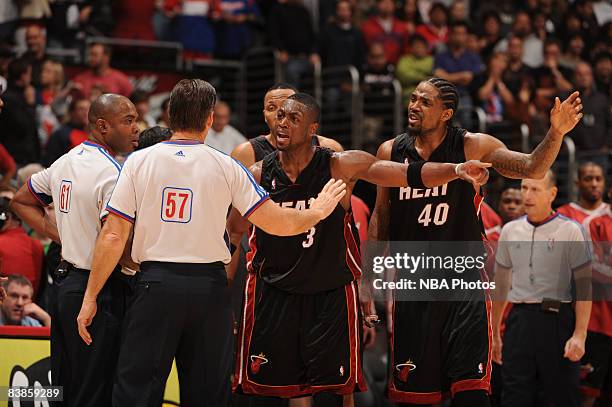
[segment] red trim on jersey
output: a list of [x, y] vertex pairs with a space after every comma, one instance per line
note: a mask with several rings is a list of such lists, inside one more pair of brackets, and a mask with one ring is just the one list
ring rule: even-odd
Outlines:
[[246, 254], [246, 263], [247, 271], [251, 273], [255, 273], [252, 267], [252, 262], [257, 252], [256, 235], [256, 229], [254, 225], [250, 225], [249, 242], [249, 250]]
[[360, 252], [359, 247], [356, 242], [354, 236], [352, 232], [352, 228], [351, 224], [353, 219], [351, 211], [350, 211], [345, 214], [344, 221], [344, 235], [346, 247], [346, 254], [345, 256], [346, 262], [353, 276], [356, 280], [360, 278], [362, 274], [361, 269], [361, 256]]
[[473, 198], [473, 202], [476, 212], [476, 216], [479, 217], [480, 217], [481, 210], [481, 206], [484, 200], [484, 197], [478, 192], [476, 192]]

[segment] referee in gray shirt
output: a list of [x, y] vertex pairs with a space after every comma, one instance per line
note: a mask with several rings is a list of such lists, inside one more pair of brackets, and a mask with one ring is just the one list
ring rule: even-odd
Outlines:
[[[496, 255], [496, 268], [493, 310], [493, 360], [502, 365], [503, 385], [501, 407], [525, 407], [545, 405], [576, 407], [580, 406], [579, 383], [579, 361], [584, 354], [586, 337], [591, 308], [590, 294], [591, 258], [588, 243], [582, 228], [578, 223], [553, 211], [551, 206], [556, 196], [557, 190], [553, 173], [549, 170], [542, 180], [527, 179], [522, 181], [521, 189], [526, 215], [505, 225], [502, 230]], [[507, 319], [503, 342], [500, 328], [507, 301], [513, 304]], [[544, 400], [538, 399], [539, 389], [543, 389]]]
[[211, 85], [199, 79], [186, 79], [179, 82], [172, 91], [169, 104], [170, 125], [174, 135], [168, 140], [131, 154], [125, 163], [107, 207], [110, 214], [96, 245], [90, 278], [77, 322], [80, 335], [87, 344], [93, 342], [88, 327], [96, 313], [96, 297], [119, 259], [133, 228], [132, 259], [141, 266], [133, 301], [127, 313], [113, 394], [113, 407], [160, 406], [174, 357], [177, 361], [181, 406], [229, 406], [233, 343], [232, 311], [224, 266], [230, 262], [229, 240], [225, 229], [228, 207], [232, 205], [253, 224], [271, 234], [290, 235], [304, 233], [330, 214], [346, 192], [344, 182], [331, 180], [307, 210], [282, 208], [269, 199], [268, 193], [255, 182], [251, 173], [234, 159], [203, 143], [212, 124], [216, 93]]

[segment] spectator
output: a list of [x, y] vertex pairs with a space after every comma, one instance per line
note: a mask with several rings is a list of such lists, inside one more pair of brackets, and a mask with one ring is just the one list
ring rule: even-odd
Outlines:
[[37, 95], [37, 120], [39, 137], [42, 145], [46, 144], [51, 134], [60, 127], [60, 119], [63, 118], [63, 104], [71, 88], [68, 87], [62, 90], [64, 83], [64, 70], [60, 63], [50, 60], [46, 60], [43, 64], [41, 74], [39, 91]]
[[468, 126], [471, 117], [472, 99], [468, 90], [476, 74], [480, 73], [482, 63], [478, 55], [466, 50], [466, 45], [468, 30], [466, 23], [462, 22], [456, 22], [451, 26], [448, 45], [449, 50], [435, 56], [434, 63], [434, 75], [441, 78], [452, 82], [457, 85], [457, 89], [459, 93], [459, 105], [463, 110], [459, 112], [458, 118], [464, 126]]
[[515, 102], [513, 94], [504, 82], [503, 75], [508, 66], [508, 59], [506, 53], [498, 52], [491, 56], [486, 71], [477, 75], [474, 81], [474, 86], [476, 90], [476, 99], [485, 112], [487, 123], [492, 123], [499, 122], [505, 119], [506, 112], [509, 107], [513, 106]]
[[465, 0], [453, 0], [452, 4], [451, 4], [449, 9], [450, 19], [451, 23], [456, 22], [462, 21], [469, 22], [468, 8]]
[[352, 65], [361, 70], [364, 63], [364, 52], [363, 37], [360, 30], [352, 25], [352, 8], [350, 2], [346, 0], [340, 0], [336, 5], [336, 15], [334, 20], [326, 25], [321, 31], [319, 39], [319, 52], [323, 67], [328, 67]]
[[28, 279], [21, 275], [15, 274], [8, 275], [8, 281], [1, 283], [7, 294], [5, 300], [0, 305], [0, 326], [5, 325], [12, 325], [34, 327], [39, 327], [43, 326], [47, 327], [51, 327], [51, 318], [49, 314], [33, 302], [34, 291], [31, 283]]
[[10, 154], [2, 144], [0, 144], [0, 176], [1, 174], [0, 183], [0, 190], [7, 189], [11, 187], [11, 181], [14, 177], [16, 173], [16, 164], [14, 160]]
[[166, 0], [166, 9], [177, 10], [177, 15], [175, 18], [175, 37], [177, 41], [181, 42], [185, 50], [185, 57], [191, 59], [209, 59], [212, 55], [215, 49], [216, 40], [213, 28], [213, 21], [219, 18], [220, 13], [219, 0]]
[[[517, 36], [523, 40], [523, 47], [524, 51], [523, 56], [523, 62], [531, 68], [535, 68], [541, 66], [543, 62], [543, 41], [534, 34], [532, 30], [532, 24], [530, 15], [524, 11], [518, 11], [515, 16], [510, 37], [513, 36]], [[506, 51], [508, 47], [508, 39], [501, 40], [495, 49], [497, 51]]]
[[571, 202], [556, 209], [559, 213], [581, 224], [590, 216], [604, 214], [610, 209], [610, 205], [604, 202], [605, 180], [605, 173], [601, 165], [593, 162], [584, 162], [578, 169], [576, 185], [578, 189], [579, 196], [577, 202]]
[[363, 135], [365, 143], [372, 142], [380, 142], [383, 135], [383, 129], [385, 125], [385, 121], [384, 116], [388, 115], [387, 106], [390, 106], [391, 100], [395, 97], [391, 91], [391, 84], [395, 79], [395, 70], [393, 65], [388, 63], [385, 56], [384, 46], [379, 43], [375, 43], [370, 46], [368, 54], [367, 61], [362, 84], [364, 112], [363, 127]]
[[[495, 288], [495, 301], [493, 305], [493, 341], [492, 348], [493, 360], [502, 366], [504, 384], [501, 406], [532, 406], [540, 396], [544, 399], [536, 405], [579, 406], [579, 361], [584, 354], [586, 334], [591, 308], [591, 258], [583, 229], [579, 224], [552, 211], [551, 206], [557, 191], [553, 173], [549, 170], [542, 180], [526, 179], [522, 181], [522, 193], [526, 216], [506, 224], [502, 230], [496, 255]], [[508, 301], [513, 305], [508, 317], [502, 345], [500, 329], [503, 313]]]
[[496, 46], [502, 40], [501, 31], [501, 21], [497, 12], [493, 11], [489, 11], [483, 15], [482, 19], [483, 25], [482, 24], [483, 30], [479, 40], [480, 54], [483, 60], [488, 60], [493, 53]]
[[150, 106], [149, 95], [147, 92], [140, 90], [135, 90], [130, 97], [130, 99], [135, 106], [138, 114], [137, 122], [140, 132], [155, 125], [155, 120], [151, 117], [150, 112]]
[[396, 68], [396, 76], [402, 86], [403, 100], [404, 104], [406, 104], [410, 95], [419, 83], [431, 75], [433, 67], [433, 57], [429, 55], [427, 42], [423, 37], [417, 34], [410, 38], [410, 53], [403, 56], [399, 61]]
[[564, 44], [567, 44], [572, 36], [578, 34], [584, 35], [584, 32], [582, 28], [582, 22], [580, 18], [576, 13], [573, 8], [566, 13], [559, 31], [559, 36], [562, 40]]
[[214, 112], [213, 123], [204, 142], [210, 146], [227, 154], [231, 153], [235, 147], [247, 140], [239, 131], [229, 124], [231, 116], [231, 111], [229, 106], [226, 102], [218, 101], [215, 105]]
[[392, 64], [390, 64], [386, 57], [384, 45], [379, 43], [375, 43], [370, 46], [367, 58], [367, 64], [365, 70], [363, 82], [364, 86], [364, 90], [368, 90], [379, 85], [389, 85], [395, 78], [394, 74], [395, 70]]
[[116, 25], [113, 31], [113, 37], [141, 40], [155, 40], [153, 29], [152, 21], [155, 10], [155, 2], [150, 0], [123, 0], [114, 3], [113, 13], [116, 18]]
[[0, 274], [3, 275], [17, 273], [24, 275], [31, 283], [36, 296], [40, 282], [43, 263], [44, 250], [40, 242], [28, 236], [25, 231], [21, 226], [21, 221], [9, 208], [9, 200], [5, 198], [0, 198]]
[[237, 59], [241, 57], [245, 50], [251, 46], [252, 41], [251, 29], [250, 24], [258, 21], [261, 17], [259, 10], [254, 0], [221, 0], [220, 4], [221, 12], [221, 20], [217, 23], [216, 30], [216, 56], [223, 58]]
[[612, 56], [609, 52], [604, 52], [597, 55], [594, 59], [594, 72], [596, 88], [598, 91], [608, 95], [609, 98], [612, 98]]
[[409, 36], [414, 35], [416, 30], [417, 25], [422, 23], [417, 5], [417, 0], [406, 0], [402, 9], [402, 14], [401, 19], [404, 23], [406, 27], [406, 31]]
[[45, 167], [48, 167], [60, 157], [72, 149], [88, 139], [88, 115], [90, 104], [89, 100], [85, 98], [76, 98], [71, 101], [69, 109], [69, 119], [67, 123], [63, 125], [51, 135], [47, 144], [45, 153], [42, 162]]
[[277, 3], [271, 9], [268, 24], [270, 40], [273, 46], [278, 52], [278, 56], [285, 69], [285, 77], [287, 82], [299, 88], [303, 76], [307, 73], [312, 71], [312, 66], [321, 62], [319, 56], [315, 51], [316, 43], [312, 20], [310, 14], [303, 4], [302, 0], [288, 0], [283, 3]]
[[161, 110], [160, 116], [158, 119], [158, 126], [169, 128], [169, 109], [168, 111], [169, 105], [169, 97], [165, 99], [164, 99], [161, 105], [160, 111]]
[[572, 74], [571, 70], [560, 66], [561, 48], [559, 41], [553, 38], [549, 38], [544, 45], [544, 65], [533, 71], [537, 85], [536, 94], [536, 106], [540, 113], [546, 112], [547, 115], [555, 97], [563, 93], [571, 91], [574, 88], [570, 81]]
[[607, 157], [607, 151], [612, 145], [612, 120], [610, 108], [610, 101], [607, 95], [597, 90], [595, 86], [592, 69], [590, 65], [584, 62], [580, 62], [576, 67], [574, 74], [574, 83], [580, 92], [583, 108], [583, 116], [581, 120], [569, 134], [575, 143], [577, 148], [580, 152], [589, 152], [591, 160], [598, 162], [603, 165], [606, 170], [608, 166]]
[[448, 12], [445, 6], [440, 3], [433, 3], [429, 12], [429, 23], [420, 25], [416, 29], [416, 33], [424, 37], [428, 43], [430, 52], [440, 52], [444, 50], [446, 46], [446, 42], [448, 41]]
[[576, 6], [575, 11], [577, 15], [581, 20], [583, 29], [586, 35], [592, 39], [596, 38], [598, 33], [599, 24], [596, 17], [594, 13], [593, 2], [592, 0], [579, 0], [575, 2]]
[[3, 97], [5, 104], [4, 110], [0, 118], [0, 141], [6, 148], [19, 166], [38, 161], [40, 157], [40, 144], [37, 131], [35, 108], [35, 90], [31, 85], [31, 67], [28, 61], [22, 57], [11, 62], [8, 69], [8, 88]]
[[559, 64], [569, 70], [574, 70], [577, 64], [584, 61], [583, 56], [585, 53], [586, 42], [581, 34], [574, 34], [565, 45], [565, 52], [560, 60]]
[[1, 2], [0, 3], [0, 43], [4, 42], [12, 37], [18, 24], [18, 10], [16, 2], [13, 0], [6, 0]]
[[387, 61], [392, 64], [396, 64], [402, 54], [405, 50], [408, 37], [408, 33], [405, 25], [398, 19], [394, 16], [395, 10], [395, 3], [391, 0], [377, 0], [377, 15], [370, 18], [363, 24], [362, 30], [365, 41], [368, 48], [374, 43], [379, 43], [383, 44]]
[[[535, 87], [532, 75], [532, 69], [525, 65], [523, 61], [524, 48], [523, 47], [523, 39], [515, 35], [509, 36], [507, 49], [508, 61], [508, 68], [504, 73], [504, 82], [513, 94], [515, 95], [524, 102], [528, 102]], [[521, 93], [526, 91], [529, 95], [521, 95]]]
[[86, 97], [90, 97], [95, 86], [100, 87], [104, 93], [116, 93], [127, 97], [132, 94], [133, 86], [127, 76], [121, 72], [110, 67], [111, 54], [111, 50], [108, 45], [96, 43], [92, 43], [89, 47], [88, 54], [88, 62], [90, 69], [76, 76], [72, 81], [81, 86], [81, 91]]
[[40, 90], [41, 86], [41, 75], [43, 64], [47, 58], [46, 53], [46, 33], [44, 28], [39, 25], [34, 24], [27, 26], [25, 34], [26, 38], [27, 51], [24, 56], [29, 59], [32, 69], [32, 82], [33, 86]]

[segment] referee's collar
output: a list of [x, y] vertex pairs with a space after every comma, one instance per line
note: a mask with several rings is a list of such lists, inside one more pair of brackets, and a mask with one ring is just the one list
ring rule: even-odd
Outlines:
[[106, 151], [114, 157], [115, 155], [114, 151], [108, 147], [97, 143], [90, 140], [87, 140], [82, 143], [84, 144], [93, 147], [100, 148], [104, 149]]
[[204, 144], [204, 143], [198, 140], [189, 140], [185, 139], [183, 140], [169, 140], [161, 142], [164, 144], [185, 145], [189, 145]]
[[526, 217], [527, 222], [534, 227], [538, 227], [543, 225], [551, 221], [556, 218], [559, 214], [558, 212], [554, 211], [553, 213], [543, 220], [539, 222], [533, 222], [528, 219], [528, 217]]

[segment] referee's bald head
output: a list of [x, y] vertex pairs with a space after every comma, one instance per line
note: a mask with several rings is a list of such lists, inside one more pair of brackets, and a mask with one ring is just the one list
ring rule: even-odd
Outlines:
[[94, 100], [91, 105], [88, 114], [88, 120], [90, 129], [94, 139], [106, 145], [118, 153], [129, 153], [137, 146], [139, 130], [137, 124], [138, 114], [134, 105], [129, 99], [123, 96], [115, 94], [103, 94]]
[[110, 94], [104, 94], [95, 99], [91, 105], [88, 114], [88, 121], [90, 126], [96, 126], [96, 123], [99, 119], [110, 120], [127, 108], [129, 109], [130, 105], [134, 106], [129, 99], [121, 95], [108, 93]]
[[171, 92], [169, 106], [169, 124], [173, 132], [191, 132], [200, 133], [212, 125], [212, 115], [216, 101], [216, 92], [214, 87], [206, 81], [199, 79], [183, 79], [177, 83]]

